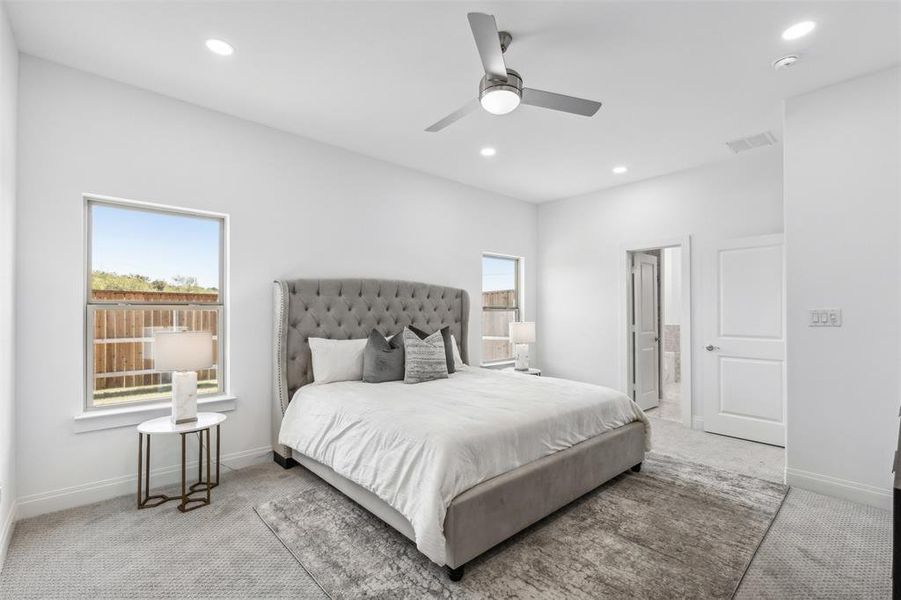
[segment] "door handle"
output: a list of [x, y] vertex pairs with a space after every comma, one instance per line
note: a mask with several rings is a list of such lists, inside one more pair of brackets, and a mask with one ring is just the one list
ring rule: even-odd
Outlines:
[[721, 347], [710, 344], [709, 344], [705, 346], [705, 350], [709, 351], [707, 352], [712, 352], [721, 349], [719, 348]]

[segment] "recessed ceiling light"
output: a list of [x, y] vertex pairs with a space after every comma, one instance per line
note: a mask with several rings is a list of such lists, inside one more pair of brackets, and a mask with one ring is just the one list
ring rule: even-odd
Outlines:
[[480, 154], [484, 157], [491, 157], [495, 155], [496, 153], [496, 149], [492, 147], [485, 147], [480, 150]]
[[207, 48], [214, 53], [223, 56], [231, 56], [234, 52], [234, 47], [225, 41], [217, 39], [208, 39], [205, 43]]
[[628, 169], [626, 166], [617, 166], [612, 169], [612, 173], [619, 174], [627, 173]]
[[802, 37], [808, 34], [814, 30], [816, 26], [816, 23], [812, 21], [803, 21], [791, 26], [782, 33], [782, 38], [785, 40], [794, 40]]

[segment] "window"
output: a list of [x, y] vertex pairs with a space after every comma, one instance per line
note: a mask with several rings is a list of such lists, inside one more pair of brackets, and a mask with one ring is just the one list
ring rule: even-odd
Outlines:
[[86, 354], [86, 409], [164, 400], [171, 394], [171, 375], [153, 370], [153, 333], [159, 330], [199, 330], [212, 332], [214, 365], [198, 373], [198, 397], [224, 392], [224, 251], [225, 217], [138, 204], [86, 198], [87, 235]]
[[489, 364], [513, 360], [513, 347], [509, 338], [509, 323], [520, 320], [520, 258], [484, 254], [482, 260], [482, 364]]

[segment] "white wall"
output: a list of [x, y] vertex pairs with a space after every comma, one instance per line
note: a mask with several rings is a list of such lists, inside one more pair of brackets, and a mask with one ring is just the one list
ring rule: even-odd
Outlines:
[[682, 279], [681, 275], [682, 257], [682, 251], [680, 247], [673, 247], [663, 249], [663, 323], [671, 325], [679, 325], [682, 307], [681, 303], [682, 297]]
[[[787, 101], [785, 119], [785, 214], [787, 285], [787, 372], [788, 376], [787, 453], [788, 480], [791, 484], [889, 507], [892, 459], [898, 435], [899, 385], [899, 249], [899, 167], [901, 160], [899, 149], [899, 72], [897, 68], [835, 85]], [[807, 309], [841, 307], [844, 321], [842, 328], [807, 328]]]
[[[541, 274], [538, 291], [537, 348], [541, 367], [552, 375], [625, 389], [624, 331], [620, 331], [619, 315], [623, 309], [620, 250], [627, 244], [640, 244], [690, 235], [692, 242], [692, 292], [695, 305], [692, 314], [693, 372], [697, 371], [702, 321], [696, 293], [703, 285], [700, 261], [718, 239], [782, 232], [782, 165], [781, 146], [754, 151], [703, 167], [539, 206], [539, 252], [538, 269]], [[693, 414], [700, 414], [698, 387], [700, 380], [694, 376]]]
[[[535, 307], [536, 206], [378, 161], [24, 55], [21, 60], [20, 95], [18, 309], [19, 337], [19, 494], [21, 515], [132, 491], [136, 465], [136, 436], [133, 427], [73, 434], [73, 419], [83, 404], [83, 263], [82, 194], [88, 192], [229, 213], [231, 217], [230, 357], [232, 390], [240, 399], [223, 427], [223, 454], [266, 452], [269, 446], [271, 280], [283, 277], [387, 277], [434, 282], [469, 289], [471, 300], [470, 361], [480, 361], [479, 322], [482, 250], [491, 250], [525, 257], [526, 307]], [[176, 465], [175, 453], [160, 441], [153, 452], [156, 467]]]
[[15, 326], [14, 303], [15, 299], [16, 181], [16, 121], [18, 62], [18, 51], [8, 22], [4, 4], [0, 1], [0, 569], [3, 563], [12, 529], [15, 512], [16, 485], [15, 478]]

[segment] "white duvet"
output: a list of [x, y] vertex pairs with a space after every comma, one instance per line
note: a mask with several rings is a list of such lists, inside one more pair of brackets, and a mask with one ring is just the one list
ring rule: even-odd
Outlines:
[[609, 388], [554, 378], [532, 376], [466, 367], [446, 379], [411, 385], [398, 382], [371, 384], [356, 381], [304, 386], [296, 393], [285, 414], [278, 441], [323, 464], [370, 491], [404, 515], [412, 525], [418, 549], [438, 565], [445, 564], [444, 518], [453, 498], [481, 482], [636, 420], [646, 424], [646, 447], [650, 449], [650, 427], [646, 416], [628, 396]]

